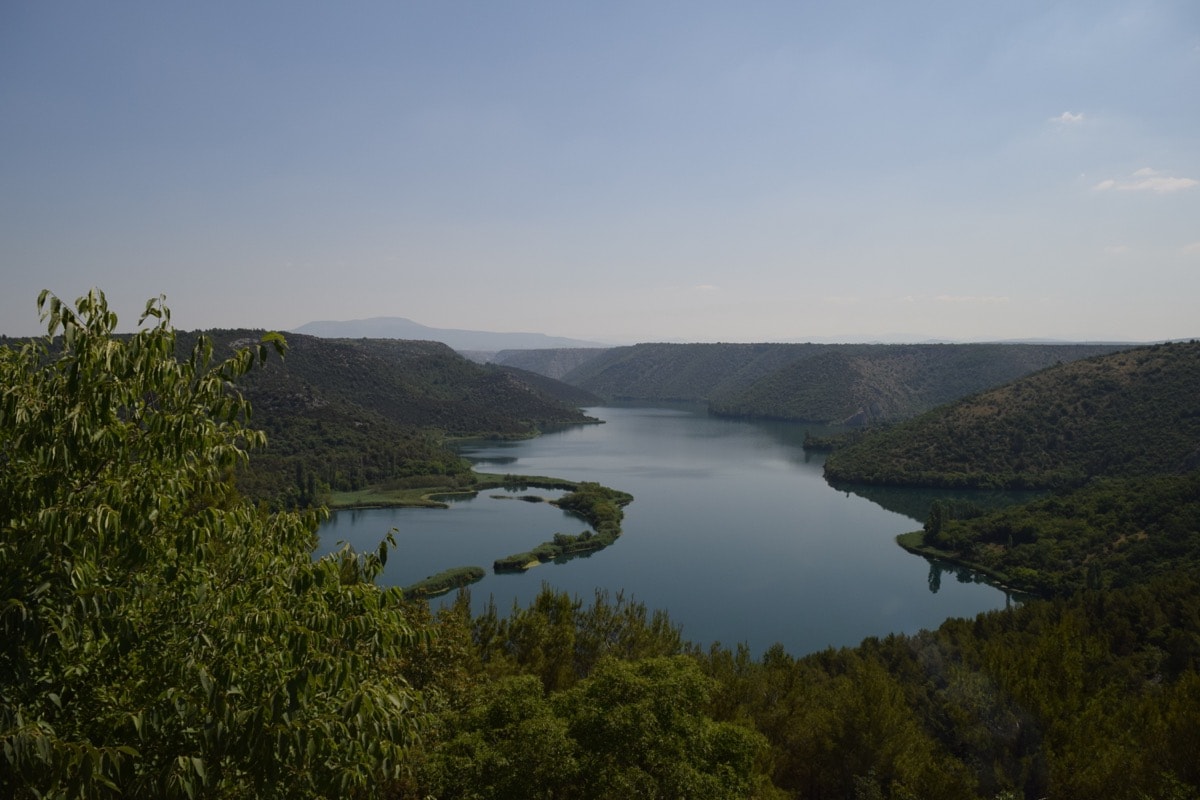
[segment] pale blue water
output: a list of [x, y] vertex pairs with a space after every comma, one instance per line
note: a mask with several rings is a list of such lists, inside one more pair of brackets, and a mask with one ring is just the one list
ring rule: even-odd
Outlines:
[[[551, 506], [490, 497], [491, 491], [447, 509], [386, 509], [337, 512], [321, 530], [323, 550], [344, 539], [360, 550], [374, 549], [390, 528], [397, 527], [397, 542], [381, 581], [402, 586], [449, 567], [474, 564], [488, 569], [488, 577], [470, 588], [477, 609], [493, 595], [501, 611], [533, 598], [544, 582], [590, 601], [596, 587], [620, 591], [654, 609], [666, 609], [688, 639], [702, 644], [746, 642], [756, 655], [777, 641], [794, 655], [861, 642], [862, 638], [935, 627], [949, 616], [967, 616], [1006, 605], [1006, 596], [997, 589], [948, 573], [931, 582], [931, 564], [898, 548], [894, 536], [920, 527], [919, 521], [885, 509], [864, 498], [832, 489], [822, 478], [822, 458], [809, 458], [801, 448], [804, 426], [727, 420], [682, 408], [606, 407], [586, 410], [607, 424], [573, 428], [524, 441], [476, 443], [462, 449], [480, 471], [550, 476], [594, 481], [632, 493], [636, 500], [625, 509], [624, 534], [615, 545], [582, 559], [539, 566], [524, 574], [493, 575], [490, 568], [494, 559], [531, 548], [558, 532], [577, 533], [587, 526]], [[548, 497], [556, 493], [528, 490]]]

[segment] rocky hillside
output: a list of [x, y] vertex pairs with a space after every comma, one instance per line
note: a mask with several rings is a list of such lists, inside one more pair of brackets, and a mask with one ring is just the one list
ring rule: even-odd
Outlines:
[[561, 381], [566, 375], [590, 361], [604, 354], [608, 348], [541, 348], [543, 349], [504, 350], [490, 355], [486, 360], [494, 364], [513, 367], [533, 372]]
[[563, 375], [563, 380], [609, 399], [707, 401], [713, 413], [731, 416], [858, 424], [867, 424], [906, 418], [939, 405], [1060, 362], [1067, 362], [1120, 349], [1111, 345], [965, 344], [961, 345], [704, 344], [644, 344], [610, 349]]
[[566, 374], [563, 380], [609, 399], [706, 401], [735, 392], [799, 359], [813, 355], [821, 350], [819, 345], [755, 344], [644, 344], [613, 348]]
[[743, 390], [711, 401], [711, 408], [717, 414], [864, 425], [909, 418], [939, 405], [1004, 383], [1048, 366], [1107, 352], [1115, 348], [1089, 345], [937, 344], [929, 345], [857, 345], [831, 346], [762, 378]]

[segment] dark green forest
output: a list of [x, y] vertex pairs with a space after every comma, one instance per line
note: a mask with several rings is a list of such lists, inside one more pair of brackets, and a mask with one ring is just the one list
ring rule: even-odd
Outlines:
[[[352, 470], [355, 445], [405, 432], [399, 450], [420, 456], [404, 464], [381, 445], [379, 471], [353, 480], [472, 481], [464, 464], [438, 460], [448, 433], [528, 435], [553, 416], [515, 412], [494, 430], [468, 412], [471, 398], [521, 396], [508, 374], [432, 368], [428, 377], [463, 371], [440, 395], [465, 416], [426, 423], [389, 412], [386, 397], [408, 398], [402, 379], [360, 374], [344, 393], [325, 387], [390, 357], [417, 373], [446, 355], [435, 348], [379, 345], [388, 356], [339, 343], [307, 367], [291, 337], [251, 332], [231, 340], [175, 333], [162, 301], [148, 303], [141, 333], [121, 337], [102, 294], [92, 293], [71, 306], [46, 293], [39, 300], [49, 336], [0, 348], [0, 797], [773, 798], [1113, 798], [1174, 800], [1200, 797], [1200, 601], [1195, 369], [1197, 344], [1164, 346], [1054, 367], [957, 406], [941, 429], [922, 416], [902, 447], [903, 426], [867, 434], [844, 454], [885, 443], [891, 464], [935, 465], [935, 454], [1028, 425], [1020, 452], [950, 463], [950, 473], [979, 474], [1002, 486], [1029, 470], [1041, 483], [1072, 488], [1022, 507], [986, 510], [959, 503], [937, 504], [911, 544], [1001, 575], [1034, 593], [1026, 602], [910, 636], [891, 636], [796, 658], [777, 646], [756, 658], [744, 647], [686, 642], [668, 616], [615, 593], [583, 600], [545, 589], [530, 606], [473, 613], [467, 592], [435, 615], [423, 599], [373, 582], [391, 548], [312, 559], [320, 510], [287, 510], [319, 499], [325, 459]], [[273, 504], [246, 489], [245, 478], [273, 449], [297, 495]], [[598, 531], [619, 524], [623, 498], [586, 484], [575, 502]], [[1040, 418], [1054, 416], [1060, 442], [1087, 442], [1048, 449]], [[290, 398], [293, 422], [275, 422], [271, 397]], [[971, 414], [986, 424], [1005, 418], [991, 433], [972, 434]]]
[[[441, 343], [392, 340], [334, 340], [289, 333], [287, 358], [274, 358], [236, 381], [253, 410], [251, 423], [267, 432], [267, 445], [251, 455], [253, 468], [239, 472], [240, 488], [249, 496], [269, 502], [274, 507], [307, 507], [328, 502], [331, 491], [350, 491], [381, 484], [393, 488], [431, 486], [470, 486], [474, 481], [467, 464], [446, 446], [448, 436], [528, 437], [547, 427], [588, 422], [577, 406], [596, 399], [587, 393], [536, 374], [510, 368], [477, 366]], [[203, 333], [219, 353], [230, 355], [239, 347], [259, 340], [264, 331], [214, 330]], [[189, 352], [200, 333], [179, 333], [177, 351]]]
[[901, 543], [914, 550], [972, 565], [1005, 585], [1042, 595], [1061, 595], [1085, 589], [1124, 587], [1143, 583], [1164, 572], [1179, 568], [1200, 575], [1200, 469], [1186, 474], [1129, 479], [1097, 479], [1085, 487], [1023, 505], [985, 513], [973, 506], [936, 501], [923, 530], [905, 536]]

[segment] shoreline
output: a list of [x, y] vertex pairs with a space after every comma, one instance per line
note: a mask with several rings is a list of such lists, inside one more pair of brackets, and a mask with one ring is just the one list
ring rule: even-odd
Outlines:
[[977, 563], [960, 558], [956, 554], [925, 545], [922, 541], [924, 531], [918, 530], [897, 535], [894, 540], [903, 549], [910, 553], [964, 568], [984, 577], [987, 584], [1010, 595], [1024, 595], [1030, 597], [1042, 598], [1045, 596], [1032, 590], [1013, 585], [1011, 576]]

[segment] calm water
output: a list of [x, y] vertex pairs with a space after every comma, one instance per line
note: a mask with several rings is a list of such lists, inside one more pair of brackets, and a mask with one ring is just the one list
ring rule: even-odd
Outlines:
[[746, 642], [756, 655], [777, 641], [795, 656], [832, 646], [855, 645], [865, 637], [937, 627], [948, 616], [967, 616], [1006, 605], [1003, 592], [951, 572], [945, 573], [896, 546], [894, 536], [921, 527], [917, 521], [857, 495], [834, 490], [822, 478], [822, 459], [802, 451], [803, 426], [724, 420], [681, 408], [607, 407], [587, 410], [607, 424], [573, 428], [525, 441], [477, 443], [463, 449], [480, 471], [551, 476], [596, 481], [635, 495], [626, 511], [623, 537], [606, 550], [563, 564], [546, 564], [517, 575], [491, 575], [492, 560], [536, 546], [557, 532], [578, 533], [587, 525], [553, 507], [485, 493], [447, 509], [386, 509], [338, 512], [321, 530], [323, 550], [345, 540], [360, 550], [373, 549], [390, 528], [397, 528], [397, 543], [382, 581], [403, 586], [448, 567], [474, 564], [488, 569], [488, 577], [470, 588], [477, 609], [493, 596], [501, 610], [532, 599], [544, 582], [590, 601], [596, 587], [619, 590], [653, 608], [667, 610], [686, 638], [702, 644]]

